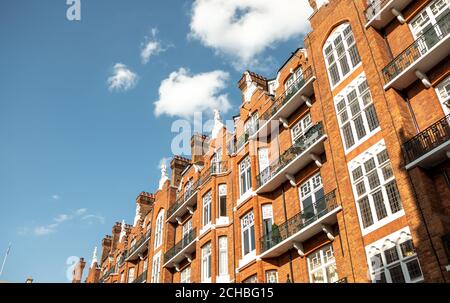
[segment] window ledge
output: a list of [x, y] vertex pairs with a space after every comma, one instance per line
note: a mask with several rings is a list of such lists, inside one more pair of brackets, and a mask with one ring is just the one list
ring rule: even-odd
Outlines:
[[229, 225], [230, 223], [230, 221], [228, 217], [221, 217], [216, 219], [216, 222], [215, 226], [218, 227], [225, 227]]
[[210, 230], [215, 229], [215, 225], [214, 225], [210, 223], [210, 224], [207, 225], [203, 227], [200, 231], [198, 238], [200, 239], [204, 237]]
[[253, 191], [253, 190], [249, 190], [251, 191], [248, 191], [237, 200], [237, 204], [236, 209], [238, 209], [248, 201], [255, 196], [256, 196], [256, 192]]
[[245, 256], [244, 255], [243, 259], [239, 260], [239, 267], [237, 268], [237, 272], [241, 271], [242, 269], [251, 263], [252, 263], [257, 261], [256, 252], [257, 251], [252, 251], [254, 252], [251, 252]]
[[225, 275], [221, 276], [217, 276], [216, 279], [216, 283], [230, 283], [230, 275]]

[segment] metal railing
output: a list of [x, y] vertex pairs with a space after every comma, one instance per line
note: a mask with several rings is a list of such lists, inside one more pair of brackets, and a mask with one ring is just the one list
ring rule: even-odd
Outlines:
[[261, 116], [258, 122], [258, 128], [262, 127], [262, 124], [267, 121], [270, 121], [273, 116], [287, 103], [291, 100], [291, 99], [300, 89], [304, 87], [307, 82], [312, 78], [314, 74], [311, 66], [303, 71], [303, 77], [298, 79], [287, 88], [285, 92], [276, 99], [273, 103]]
[[408, 141], [403, 145], [407, 159], [408, 163], [410, 163], [424, 155], [432, 150], [437, 147], [450, 140], [450, 115], [447, 116], [438, 121], [414, 137]]
[[115, 273], [117, 268], [113, 267], [111, 268], [107, 271], [106, 272], [99, 280], [100, 283], [102, 283], [106, 281], [109, 277], [110, 275]]
[[421, 57], [425, 55], [429, 50], [445, 38], [450, 33], [450, 12], [444, 16], [431, 28], [425, 32], [413, 43], [408, 47], [385, 67], [382, 71], [386, 83], [389, 82], [410, 66]]
[[211, 162], [211, 168], [210, 166], [211, 173], [212, 175], [216, 175], [226, 173], [229, 171], [228, 161], [222, 161], [218, 162]]
[[261, 252], [265, 252], [288, 238], [319, 219], [336, 208], [338, 207], [335, 190], [334, 190], [322, 198], [306, 208], [283, 223], [279, 225], [272, 225], [272, 231], [260, 238]]
[[164, 255], [164, 263], [165, 263], [171, 259], [179, 253], [195, 240], [196, 236], [196, 228], [190, 230], [188, 234], [183, 237], [182, 240], [177, 243], [167, 251]]
[[285, 167], [289, 164], [295, 159], [302, 153], [316, 142], [324, 135], [323, 126], [322, 121], [313, 126], [302, 136], [287, 150], [277, 159], [273, 162], [257, 176], [257, 186], [258, 188], [264, 185], [274, 176]]
[[368, 21], [372, 20], [378, 12], [380, 12], [387, 2], [392, 1], [390, 0], [372, 0], [369, 4], [367, 8], [364, 12], [365, 15], [367, 20]]
[[179, 209], [197, 190], [200, 184], [201, 180], [199, 178], [198, 180], [194, 182], [192, 186], [184, 191], [183, 193], [176, 201], [168, 210], [167, 216], [169, 217]]
[[147, 279], [147, 277], [148, 271], [146, 270], [140, 274], [136, 279], [131, 282], [134, 283], [142, 283], [146, 281]]
[[140, 246], [148, 240], [150, 239], [151, 233], [151, 229], [149, 228], [146, 233], [146, 234], [141, 237], [130, 249], [127, 254], [126, 253], [127, 258], [133, 254]]

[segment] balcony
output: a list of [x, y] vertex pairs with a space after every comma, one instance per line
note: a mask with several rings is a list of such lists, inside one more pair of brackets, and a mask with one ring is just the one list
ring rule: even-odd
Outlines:
[[447, 158], [450, 158], [450, 115], [447, 116], [438, 121], [425, 130], [408, 141], [403, 145], [407, 162], [406, 169], [411, 169], [417, 166], [424, 168], [430, 168], [435, 166], [443, 161]]
[[386, 83], [385, 90], [392, 88], [400, 90], [405, 89], [414, 82], [419, 79], [428, 89], [432, 85], [425, 74], [442, 61], [446, 59], [450, 52], [450, 41], [449, 37], [450, 25], [450, 14], [447, 14], [438, 21], [436, 25], [426, 31], [412, 44], [407, 48], [382, 70], [383, 75]]
[[302, 243], [321, 232], [325, 232], [330, 240], [334, 240], [330, 227], [337, 222], [337, 214], [342, 208], [337, 201], [335, 191], [333, 191], [303, 210], [282, 224], [273, 227], [271, 232], [264, 236], [260, 239], [261, 249], [260, 258], [271, 258], [279, 256], [292, 248], [296, 248], [300, 256], [304, 256]]
[[193, 207], [197, 202], [197, 198], [198, 188], [200, 183], [200, 179], [193, 184], [191, 188], [185, 190], [182, 196], [178, 198], [174, 205], [169, 208], [166, 221], [172, 223], [179, 222], [181, 217], [188, 211], [193, 215]]
[[147, 279], [147, 277], [148, 271], [146, 270], [140, 274], [136, 279], [131, 282], [133, 283], [146, 283]]
[[148, 230], [145, 235], [142, 236], [130, 249], [126, 255], [127, 255], [125, 262], [126, 261], [133, 261], [139, 258], [140, 255], [145, 252], [148, 248], [148, 243], [150, 239], [151, 235], [151, 229], [148, 229]]
[[260, 137], [264, 138], [271, 134], [272, 129], [270, 126], [272, 121], [280, 121], [286, 119], [304, 103], [311, 104], [309, 98], [314, 94], [313, 84], [315, 77], [312, 70], [312, 66], [303, 71], [303, 77], [296, 80], [291, 86], [286, 89], [285, 93], [278, 97], [274, 102], [260, 117], [258, 128], [250, 137], [250, 139], [254, 139]]
[[99, 280], [100, 283], [104, 283], [111, 275], [116, 273], [116, 269], [117, 268], [113, 267], [111, 268], [107, 271], [106, 272]]
[[404, 23], [404, 19], [401, 13], [404, 8], [412, 2], [412, 0], [372, 0], [365, 11], [365, 15], [367, 20], [366, 27], [367, 28], [371, 26], [379, 30], [383, 28], [388, 24], [395, 18], [397, 17], [400, 22]]
[[245, 132], [237, 139], [236, 144], [236, 150], [238, 151], [249, 141], [250, 135], [248, 132]]
[[190, 263], [192, 260], [192, 256], [191, 254], [195, 251], [196, 247], [196, 243], [198, 239], [197, 236], [196, 230], [194, 227], [188, 234], [184, 236], [182, 240], [177, 243], [164, 254], [164, 267], [171, 268], [175, 267], [178, 271], [179, 264], [182, 260], [187, 259]]
[[257, 176], [257, 188], [256, 193], [259, 194], [270, 192], [274, 190], [281, 185], [287, 180], [294, 182], [293, 179], [296, 173], [302, 169], [313, 160], [320, 167], [321, 165], [319, 156], [324, 152], [324, 141], [327, 137], [323, 131], [323, 126], [321, 122], [319, 122], [308, 130], [296, 143], [285, 152], [275, 161], [271, 164]]
[[201, 187], [202, 186], [211, 180], [211, 177], [221, 175], [226, 173], [230, 170], [229, 169], [228, 161], [223, 161], [219, 162], [211, 162], [211, 166], [201, 175], [199, 183]]

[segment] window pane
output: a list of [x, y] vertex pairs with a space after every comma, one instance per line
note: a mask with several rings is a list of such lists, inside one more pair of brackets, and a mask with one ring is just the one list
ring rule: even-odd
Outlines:
[[396, 213], [402, 209], [402, 206], [397, 186], [396, 181], [394, 180], [386, 185], [386, 191], [388, 198], [391, 210], [392, 213]]
[[361, 140], [366, 134], [366, 132], [362, 116], [361, 115], [354, 119], [355, 129], [359, 140]]
[[372, 131], [378, 127], [379, 125], [379, 123], [377, 115], [373, 104], [368, 107], [367, 107], [365, 111], [367, 120], [369, 126], [369, 130]]
[[415, 255], [415, 250], [411, 239], [400, 244], [401, 251], [404, 258], [410, 257], [414, 255]]
[[350, 122], [343, 127], [343, 133], [345, 144], [347, 149], [354, 145], [355, 143], [352, 132]]
[[364, 229], [365, 228], [373, 224], [373, 220], [370, 205], [367, 196], [359, 201], [359, 206], [361, 215], [361, 219], [363, 224]]
[[411, 261], [407, 263], [406, 262], [407, 269], [411, 280], [414, 280], [422, 277], [422, 274], [420, 266], [417, 259], [415, 259]]
[[384, 252], [387, 264], [389, 264], [398, 260], [399, 260], [399, 258], [396, 246], [393, 247], [388, 249], [387, 248]]
[[375, 209], [377, 215], [377, 219], [380, 220], [386, 217], [387, 217], [387, 213], [384, 202], [383, 195], [381, 190], [379, 190], [379, 191], [373, 194], [373, 197]]
[[380, 180], [377, 171], [373, 171], [368, 177], [369, 186], [371, 190], [374, 189], [380, 185]]
[[397, 265], [397, 266], [390, 268], [389, 271], [393, 283], [405, 283], [405, 280], [402, 269], [401, 270], [401, 265]]

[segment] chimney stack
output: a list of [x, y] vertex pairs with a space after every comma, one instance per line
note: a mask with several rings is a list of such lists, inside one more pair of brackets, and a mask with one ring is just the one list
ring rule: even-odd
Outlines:
[[84, 260], [84, 258], [80, 258], [73, 271], [73, 274], [72, 283], [81, 283], [82, 275], [83, 275], [83, 271], [85, 267], [86, 263]]
[[181, 179], [181, 175], [184, 170], [185, 170], [187, 166], [189, 166], [191, 161], [189, 159], [181, 157], [182, 156], [175, 156], [172, 160], [170, 164], [171, 164], [172, 176], [172, 185], [176, 187], [178, 187]]
[[206, 135], [198, 134], [194, 134], [191, 139], [192, 161], [193, 164], [203, 164], [204, 162], [204, 156], [208, 150], [209, 146], [209, 139]]

